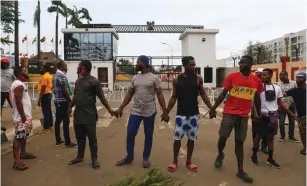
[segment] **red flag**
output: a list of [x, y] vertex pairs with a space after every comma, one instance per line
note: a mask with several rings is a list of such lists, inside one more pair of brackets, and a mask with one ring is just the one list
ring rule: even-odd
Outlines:
[[59, 44], [63, 43], [62, 42], [62, 40], [60, 38]]
[[26, 57], [28, 56], [28, 55], [27, 53], [22, 56]]
[[19, 53], [19, 56], [22, 56], [22, 53]]
[[27, 35], [22, 39], [22, 43], [25, 43], [23, 42], [27, 41]]
[[7, 35], [7, 36], [2, 39], [6, 40], [9, 40], [9, 35]]
[[45, 42], [46, 38], [45, 36], [39, 41], [41, 42]]

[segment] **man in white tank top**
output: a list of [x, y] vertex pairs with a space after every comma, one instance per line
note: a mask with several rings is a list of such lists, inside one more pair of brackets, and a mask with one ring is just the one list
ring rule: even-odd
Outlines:
[[14, 161], [13, 168], [17, 170], [25, 170], [29, 168], [20, 160], [23, 159], [33, 159], [37, 157], [30, 153], [26, 153], [25, 149], [26, 143], [26, 138], [31, 134], [32, 130], [32, 107], [30, 97], [28, 91], [28, 89], [23, 82], [20, 81], [20, 68], [14, 70], [14, 73], [17, 79], [12, 83], [11, 87], [12, 101], [13, 115], [13, 119], [15, 126], [15, 136], [13, 144], [13, 151]]

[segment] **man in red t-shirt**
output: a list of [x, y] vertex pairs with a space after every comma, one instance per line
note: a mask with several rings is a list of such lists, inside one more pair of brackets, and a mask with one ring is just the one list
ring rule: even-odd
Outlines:
[[243, 147], [244, 142], [246, 138], [248, 125], [248, 115], [251, 109], [253, 97], [257, 112], [255, 116], [259, 117], [257, 113], [260, 113], [260, 93], [264, 91], [264, 89], [260, 79], [252, 74], [251, 73], [251, 69], [253, 62], [252, 57], [248, 56], [243, 56], [239, 62], [240, 68], [240, 72], [236, 72], [229, 75], [226, 79], [223, 84], [223, 90], [217, 99], [214, 105], [209, 113], [211, 118], [214, 116], [215, 109], [219, 106], [224, 99], [229, 90], [229, 97], [224, 107], [223, 117], [219, 131], [219, 135], [218, 148], [219, 153], [216, 159], [215, 164], [215, 168], [220, 168], [225, 155], [224, 155], [223, 151], [226, 144], [227, 139], [230, 135], [233, 127], [235, 131], [235, 152], [237, 157], [238, 167], [238, 171], [237, 176], [241, 179], [246, 182], [253, 182], [252, 178], [248, 176], [248, 174], [244, 172], [243, 165], [244, 152]]

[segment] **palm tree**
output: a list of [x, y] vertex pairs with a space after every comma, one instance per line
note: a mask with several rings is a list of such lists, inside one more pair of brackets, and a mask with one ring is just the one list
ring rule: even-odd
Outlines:
[[66, 11], [66, 7], [61, 1], [57, 0], [55, 1], [51, 1], [52, 5], [49, 7], [48, 7], [47, 11], [50, 13], [56, 13], [55, 32], [55, 38], [56, 54], [56, 58], [58, 58], [58, 22], [59, 12], [64, 18], [66, 15], [64, 11], [65, 9]]
[[35, 10], [34, 14], [33, 23], [34, 27], [37, 27], [37, 36], [36, 40], [37, 44], [37, 58], [39, 62], [40, 58], [40, 0], [38, 0], [38, 3]]
[[80, 18], [80, 20], [84, 20], [83, 19], [87, 20], [87, 24], [90, 24], [90, 21], [92, 21], [92, 19], [89, 14], [89, 11], [85, 8], [80, 8], [82, 9], [78, 11], [79, 14], [83, 14], [82, 15]]
[[14, 32], [15, 41], [14, 45], [15, 51], [14, 49], [15, 55], [14, 53], [15, 63], [15, 67], [18, 68], [19, 68], [19, 15], [18, 4], [19, 4], [18, 0], [16, 0], [14, 3], [14, 30], [15, 34]]
[[78, 10], [76, 6], [74, 6], [74, 9], [70, 10], [69, 11], [70, 20], [68, 21], [68, 25], [70, 25], [70, 24], [75, 27], [79, 24], [82, 24], [82, 20], [87, 20], [88, 25], [92, 19], [89, 14], [89, 11], [85, 8], [81, 8], [81, 10]]
[[75, 26], [79, 24], [83, 24], [82, 23], [80, 20], [79, 15], [78, 11], [79, 12], [76, 6], [74, 6], [74, 9], [70, 10], [69, 14], [70, 18], [69, 22], [68, 20], [68, 25], [72, 24], [70, 25]]

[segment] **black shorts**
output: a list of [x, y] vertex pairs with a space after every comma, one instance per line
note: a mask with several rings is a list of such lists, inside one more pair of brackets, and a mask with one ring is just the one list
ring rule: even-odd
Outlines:
[[253, 122], [253, 128], [255, 133], [256, 131], [256, 134], [262, 137], [265, 136], [273, 136], [277, 134], [277, 132], [276, 127], [270, 127], [269, 124], [269, 119], [264, 117], [261, 117], [261, 119], [254, 119]]

